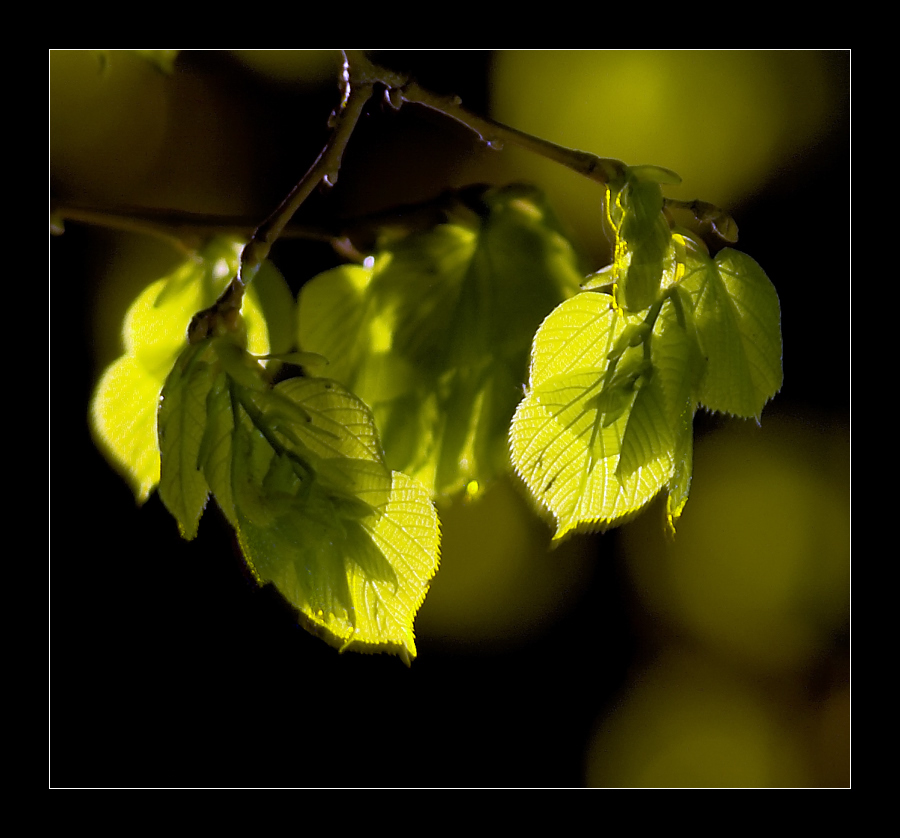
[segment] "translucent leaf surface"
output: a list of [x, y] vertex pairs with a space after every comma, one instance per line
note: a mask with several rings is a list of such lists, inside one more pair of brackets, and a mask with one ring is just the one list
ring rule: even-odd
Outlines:
[[322, 274], [305, 285], [300, 296], [299, 347], [329, 358], [328, 373], [360, 396], [373, 409], [391, 467], [414, 476], [436, 495], [457, 492], [473, 481], [486, 483], [507, 466], [506, 433], [526, 371], [529, 343], [540, 321], [555, 304], [576, 291], [581, 278], [572, 248], [558, 230], [540, 195], [528, 188], [517, 187], [485, 193], [485, 212], [386, 244], [367, 267], [349, 266]]
[[685, 274], [679, 286], [687, 295], [700, 348], [706, 360], [706, 369], [698, 390], [698, 401], [709, 409], [744, 417], [759, 417], [763, 407], [781, 388], [783, 379], [779, 299], [774, 287], [758, 264], [747, 255], [731, 249], [722, 250], [713, 260], [698, 248], [691, 248], [685, 263]]
[[[558, 539], [575, 529], [605, 528], [638, 511], [671, 481], [676, 472], [676, 452], [686, 449], [693, 414], [691, 381], [699, 369], [688, 333], [679, 322], [672, 302], [663, 303], [651, 329], [643, 328], [645, 321], [614, 306], [609, 295], [587, 292], [566, 301], [549, 315], [534, 338], [530, 386], [517, 410], [511, 426], [510, 447], [514, 466], [536, 500], [556, 519]], [[685, 492], [690, 479], [678, 462], [679, 490]]]
[[[722, 250], [714, 260], [688, 233], [668, 231], [669, 244], [662, 259], [648, 259], [660, 268], [652, 282], [638, 281], [639, 299], [649, 305], [639, 312], [630, 310], [625, 286], [634, 279], [636, 245], [646, 232], [643, 221], [662, 216], [653, 193], [635, 192], [630, 180], [612, 211], [621, 220], [612, 275], [616, 283], [612, 294], [585, 292], [565, 302], [548, 316], [534, 338], [529, 387], [511, 425], [510, 441], [513, 463], [535, 499], [556, 518], [558, 538], [575, 529], [611, 526], [636, 512], [664, 488], [667, 493], [667, 516], [672, 529], [684, 509], [690, 489], [693, 451], [692, 422], [697, 406], [754, 417], [781, 386], [780, 306], [774, 288], [756, 263], [736, 250]], [[625, 235], [631, 217], [640, 236]], [[587, 287], [603, 288], [602, 278], [589, 280]], [[654, 181], [637, 186], [657, 189]], [[647, 252], [660, 253], [654, 244]]]
[[260, 583], [271, 582], [298, 611], [305, 625], [339, 648], [394, 652], [409, 662], [415, 655], [413, 620], [437, 568], [440, 535], [437, 515], [426, 491], [415, 481], [386, 467], [371, 413], [362, 401], [332, 380], [305, 377], [286, 380], [272, 387], [261, 363], [226, 338], [213, 338], [184, 350], [165, 383], [159, 414], [161, 465], [160, 495], [187, 539], [194, 536], [210, 490], [235, 528], [244, 556]]
[[673, 251], [670, 226], [663, 213], [663, 198], [660, 182], [680, 182], [678, 176], [666, 170], [650, 166], [629, 168], [626, 182], [617, 190], [612, 188], [607, 191], [607, 205], [610, 223], [616, 235], [614, 261], [611, 267], [611, 279], [617, 283], [617, 293], [621, 306], [630, 311], [641, 311], [652, 305], [658, 298], [665, 270], [673, 268]]
[[101, 376], [95, 389], [91, 404], [92, 429], [98, 445], [112, 465], [126, 478], [139, 503], [145, 502], [159, 482], [160, 461], [157, 443], [156, 422], [158, 400], [163, 379], [150, 373], [133, 355], [124, 355], [111, 364]]
[[231, 389], [224, 373], [216, 379], [207, 396], [206, 420], [198, 455], [201, 468], [210, 492], [233, 527], [238, 526], [232, 496], [231, 481], [232, 452], [234, 431], [234, 408]]
[[261, 582], [271, 582], [298, 611], [307, 627], [340, 649], [395, 652], [408, 662], [417, 655], [412, 624], [436, 569], [439, 535], [436, 514], [424, 489], [399, 472], [388, 475], [386, 484], [372, 478], [374, 493], [386, 499], [364, 515], [343, 505], [316, 483], [307, 489], [281, 456], [259, 464], [261, 437], [243, 426], [237, 434], [234, 465], [238, 530], [242, 550]]
[[439, 524], [428, 494], [416, 481], [386, 468], [370, 411], [360, 400], [331, 379], [296, 378], [281, 383], [271, 391], [249, 390], [232, 381], [234, 430], [231, 446], [231, 497], [238, 534], [244, 555], [261, 582], [272, 582], [301, 615], [306, 625], [338, 648], [394, 652], [408, 661], [416, 654], [412, 623], [438, 565]]
[[[170, 275], [151, 284], [138, 297], [128, 311], [123, 328], [124, 353], [101, 376], [91, 401], [91, 420], [95, 439], [110, 461], [126, 478], [139, 502], [144, 502], [159, 482], [160, 473], [157, 434], [157, 407], [162, 386], [180, 353], [187, 345], [186, 330], [192, 315], [213, 303], [236, 271], [240, 244], [229, 239], [216, 239], [186, 261]], [[284, 281], [274, 268], [267, 264], [257, 277], [245, 297], [243, 316], [248, 349], [257, 354], [286, 351], [293, 340], [293, 301]]]
[[163, 387], [159, 404], [158, 418], [161, 471], [159, 490], [161, 499], [178, 522], [183, 537], [190, 539], [195, 537], [198, 524], [207, 500], [209, 488], [201, 467], [201, 449], [206, 426], [207, 408], [206, 402], [217, 373], [217, 369], [203, 358], [209, 348], [205, 344], [187, 349], [178, 360]]

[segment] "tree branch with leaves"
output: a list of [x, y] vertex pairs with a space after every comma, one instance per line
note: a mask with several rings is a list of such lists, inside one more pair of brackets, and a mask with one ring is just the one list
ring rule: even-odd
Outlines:
[[[190, 254], [177, 270], [147, 287], [133, 304], [124, 323], [125, 352], [98, 381], [91, 407], [96, 441], [143, 502], [156, 489], [186, 539], [193, 539], [210, 496], [235, 530], [243, 555], [259, 582], [274, 584], [310, 629], [341, 650], [392, 651], [409, 662], [416, 655], [413, 622], [439, 564], [440, 526], [434, 501], [461, 494], [474, 499], [497, 477], [513, 471], [555, 529], [555, 539], [616, 526], [665, 492], [668, 528], [673, 532], [690, 494], [694, 413], [701, 408], [756, 419], [782, 383], [780, 309], [774, 287], [753, 259], [727, 246], [738, 237], [732, 218], [708, 203], [666, 200], [662, 189], [680, 178], [662, 166], [637, 166], [562, 147], [467, 111], [458, 98], [433, 95], [408, 77], [377, 66], [360, 52], [346, 52], [329, 139], [302, 179], [270, 216], [252, 230], [234, 220], [54, 207], [54, 220], [118, 225], [179, 238]], [[273, 243], [289, 233], [297, 210], [320, 184], [334, 185], [360, 117], [377, 93], [395, 108], [411, 105], [427, 108], [465, 126], [495, 151], [513, 144], [572, 169], [596, 183], [616, 242], [611, 265], [588, 276], [546, 200], [535, 186], [519, 184], [464, 189], [427, 206], [428, 225], [379, 227], [373, 218], [359, 220], [368, 235], [355, 239], [346, 229], [305, 231], [355, 258], [304, 283], [296, 301], [269, 256]]]

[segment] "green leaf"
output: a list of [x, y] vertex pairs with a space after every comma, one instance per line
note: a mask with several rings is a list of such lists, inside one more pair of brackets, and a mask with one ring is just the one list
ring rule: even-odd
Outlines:
[[[157, 420], [157, 407], [163, 385], [177, 358], [187, 345], [186, 330], [191, 317], [214, 302], [236, 272], [241, 244], [231, 239], [217, 238], [189, 258], [171, 274], [149, 285], [128, 309], [123, 328], [124, 354], [101, 375], [91, 400], [91, 424], [95, 440], [110, 462], [127, 480], [140, 504], [147, 500], [160, 478]], [[280, 274], [266, 263], [245, 295], [243, 320], [247, 346], [255, 354], [288, 351], [293, 340], [293, 300]]]
[[383, 437], [388, 465], [419, 480], [435, 495], [452, 494], [476, 483], [483, 485], [507, 468], [506, 434], [526, 372], [529, 343], [541, 319], [554, 305], [577, 290], [581, 277], [572, 247], [561, 234], [541, 196], [529, 187], [488, 190], [483, 218], [471, 216], [387, 243], [365, 266], [347, 266], [318, 276], [302, 288], [299, 304], [299, 348], [328, 357], [330, 373], [371, 406]]
[[688, 250], [684, 276], [678, 285], [686, 297], [701, 351], [706, 360], [706, 369], [698, 390], [698, 402], [711, 410], [746, 417], [759, 417], [763, 407], [780, 389], [783, 381], [780, 306], [775, 288], [757, 263], [743, 253], [725, 248], [713, 259], [697, 246]]
[[163, 386], [159, 415], [161, 463], [160, 495], [186, 539], [195, 536], [210, 490], [235, 530], [245, 558], [260, 583], [271, 582], [298, 611], [304, 625], [340, 649], [393, 652], [408, 662], [416, 655], [413, 621], [438, 565], [440, 533], [437, 515], [426, 489], [401, 473], [391, 471], [385, 464], [372, 414], [362, 401], [333, 380], [303, 377], [286, 380], [272, 387], [263, 364], [226, 337], [214, 337], [184, 349]]
[[611, 278], [617, 285], [617, 296], [623, 308], [634, 312], [641, 311], [652, 305], [658, 298], [665, 272], [674, 270], [674, 254], [670, 226], [663, 212], [663, 200], [660, 182], [678, 182], [678, 176], [668, 170], [647, 166], [629, 168], [626, 183], [617, 191], [610, 189], [607, 194], [607, 205], [610, 223], [616, 235], [614, 260], [610, 270]]
[[224, 375], [216, 379], [207, 396], [206, 405], [206, 422], [198, 455], [198, 460], [211, 493], [231, 525], [237, 528], [237, 519], [234, 507], [231, 485], [232, 453], [234, 430], [234, 408], [231, 385]]
[[437, 568], [440, 536], [437, 516], [427, 492], [415, 481], [385, 466], [371, 413], [363, 403], [337, 383], [326, 379], [297, 378], [280, 383], [268, 394], [231, 382], [234, 431], [231, 446], [231, 504], [242, 551], [260, 582], [271, 582], [298, 611], [305, 626], [340, 649], [393, 652], [408, 662], [416, 655], [413, 620]]
[[[511, 423], [510, 446], [513, 464], [536, 501], [556, 519], [557, 539], [574, 530], [611, 527], [637, 512], [664, 488], [667, 493], [667, 517], [672, 530], [684, 508], [690, 491], [693, 449], [692, 420], [698, 406], [754, 417], [781, 386], [780, 312], [776, 292], [757, 264], [737, 251], [724, 250], [714, 259], [685, 233], [667, 234], [670, 241], [657, 282], [637, 283], [647, 307], [638, 313], [616, 303], [629, 297], [621, 285], [632, 281], [636, 238], [621, 234], [629, 220], [659, 215], [655, 196], [631, 188], [648, 184], [629, 180], [616, 206], [622, 220], [613, 275], [619, 286], [610, 294], [586, 291], [555, 308], [534, 337], [529, 387]], [[590, 280], [589, 287], [602, 287], [600, 280]], [[643, 195], [637, 205], [628, 195]]]
[[189, 540], [196, 536], [199, 521], [206, 504], [209, 488], [202, 470], [202, 449], [207, 420], [207, 400], [219, 371], [202, 356], [210, 354], [208, 344], [188, 347], [177, 361], [162, 390], [158, 415], [159, 443], [161, 462], [160, 497], [178, 523], [182, 536]]
[[644, 320], [615, 306], [609, 295], [585, 292], [563, 303], [550, 314], [534, 337], [530, 386], [516, 413], [510, 429], [510, 451], [515, 468], [537, 502], [556, 519], [556, 540], [575, 530], [605, 529], [637, 513], [661, 490], [670, 487], [677, 496], [673, 510], [680, 514], [690, 481], [688, 464], [678, 457], [688, 451], [693, 413], [693, 385], [701, 371], [694, 344], [671, 300], [666, 300]]
[[676, 523], [683, 512], [687, 502], [691, 486], [693, 462], [693, 437], [692, 424], [694, 409], [683, 412], [680, 431], [677, 435], [674, 457], [675, 468], [672, 477], [667, 486], [667, 494], [666, 511], [670, 534], [674, 534]]
[[125, 355], [113, 362], [103, 373], [97, 383], [91, 403], [91, 425], [95, 441], [110, 463], [128, 482], [138, 503], [144, 503], [159, 482], [160, 460], [157, 439], [157, 406], [163, 380], [161, 376], [152, 374], [132, 355]]

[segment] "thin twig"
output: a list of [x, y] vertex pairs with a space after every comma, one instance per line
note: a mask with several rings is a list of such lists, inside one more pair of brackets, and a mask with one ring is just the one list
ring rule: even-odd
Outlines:
[[379, 83], [385, 86], [387, 99], [396, 110], [405, 103], [416, 104], [433, 110], [462, 124], [478, 136], [490, 148], [501, 150], [507, 145], [515, 145], [565, 166], [595, 181], [606, 183], [624, 179], [627, 169], [623, 162], [612, 158], [603, 158], [589, 152], [568, 148], [508, 126], [492, 119], [475, 115], [462, 107], [462, 99], [457, 96], [441, 96], [424, 89], [415, 81], [374, 64], [361, 51], [348, 51], [347, 55], [354, 72], [358, 73], [370, 83]]
[[[98, 207], [65, 201], [51, 205], [51, 232], [62, 233], [65, 225], [69, 222], [158, 237], [181, 250], [194, 248], [199, 240], [207, 237], [212, 233], [249, 239], [257, 228], [259, 220], [241, 216], [227, 216], [176, 210], [139, 207]], [[341, 237], [342, 231], [307, 225], [290, 224], [282, 230], [281, 237], [330, 242]]]
[[256, 229], [242, 252], [237, 275], [214, 305], [194, 316], [188, 328], [188, 341], [194, 343], [217, 331], [222, 326], [228, 330], [233, 329], [241, 307], [244, 291], [268, 256], [271, 246], [279, 237], [303, 202], [322, 181], [332, 185], [336, 182], [345, 149], [365, 106], [374, 93], [374, 83], [364, 79], [360, 84], [351, 86], [350, 67], [345, 56], [342, 99], [339, 109], [332, 114], [331, 122], [333, 131], [323, 150], [304, 176], [271, 215]]
[[627, 169], [623, 162], [612, 158], [603, 158], [589, 152], [568, 148], [508, 126], [489, 118], [477, 116], [463, 109], [460, 97], [450, 96], [438, 96], [422, 88], [414, 81], [400, 89], [399, 97], [402, 101], [427, 107], [459, 122], [471, 130], [490, 148], [501, 150], [507, 145], [515, 145], [565, 166], [579, 174], [602, 183], [608, 183], [624, 179]]
[[[377, 87], [383, 87], [388, 101], [396, 110], [406, 103], [429, 108], [465, 126], [489, 147], [498, 150], [507, 145], [515, 145], [565, 166], [579, 174], [604, 184], [621, 184], [627, 179], [629, 168], [621, 161], [562, 146], [465, 110], [459, 97], [435, 95], [406, 76], [373, 64], [361, 51], [344, 51], [341, 103], [331, 117], [332, 134], [319, 156], [295, 187], [267, 219], [254, 229], [242, 251], [237, 275], [213, 306], [195, 315], [188, 329], [189, 342], [196, 342], [222, 328], [231, 330], [237, 321], [245, 289], [267, 258], [274, 242], [286, 233], [292, 217], [321, 181], [331, 186], [336, 183], [345, 149], [363, 111]], [[67, 218], [96, 223], [121, 229], [137, 229], [183, 243], [185, 230], [198, 222], [150, 211], [121, 216], [70, 207], [66, 212], [56, 207], [52, 219], [56, 223]], [[706, 222], [726, 238], [731, 232], [726, 215], [712, 206], [695, 203], [690, 206], [699, 219]], [[226, 222], [217, 229], [230, 228], [246, 236], [247, 228], [240, 224], [236, 229]], [[317, 238], [339, 242], [341, 237], [322, 233]]]

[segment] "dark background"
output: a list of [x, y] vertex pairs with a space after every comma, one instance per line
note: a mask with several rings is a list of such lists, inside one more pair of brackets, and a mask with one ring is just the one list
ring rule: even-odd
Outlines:
[[[665, 629], [643, 596], [622, 544], [626, 530], [575, 539], [562, 599], [533, 621], [534, 594], [508, 590], [503, 627], [459, 626], [443, 617], [420, 624], [417, 659], [409, 670], [393, 657], [339, 654], [298, 627], [291, 611], [272, 590], [256, 588], [218, 511], [207, 509], [196, 542], [185, 543], [155, 494], [141, 509], [91, 441], [87, 410], [96, 376], [118, 352], [116, 326], [136, 291], [177, 264], [177, 254], [137, 237], [74, 223], [49, 241], [52, 300], [50, 586], [50, 784], [56, 786], [581, 786], [590, 781], [590, 745], [631, 686], [683, 629]], [[337, 90], [328, 61], [276, 77], [227, 52], [180, 54], [172, 76], [150, 75], [115, 53], [105, 72], [128, 68], [121, 90], [104, 102], [96, 55], [53, 51], [50, 57], [50, 187], [53, 201], [166, 207], [263, 219], [321, 150]], [[850, 325], [849, 52], [822, 55], [825, 113], [809, 143], [785, 155], [754, 189], [727, 197], [742, 232], [739, 247], [765, 267], [782, 298], [786, 386], [764, 415], [841, 442], [830, 448], [849, 507]], [[314, 221], [426, 199], [450, 186], [511, 176], [463, 128], [412, 106], [395, 113], [374, 104], [353, 138], [336, 188], [312, 197], [298, 219]], [[810, 653], [786, 666], [739, 675], [763, 696], [779, 695], [780, 718], [796, 737], [803, 767], [786, 785], [846, 785], [849, 779], [849, 631], [848, 604], [823, 617]], [[494, 52], [411, 52], [375, 54], [384, 64], [413, 72], [424, 87], [459, 94], [474, 113], [491, 113]], [[326, 246], [284, 241], [272, 253], [293, 288], [337, 260]], [[115, 141], [83, 130], [92, 105], [107, 114], [135, 99], [141, 102]], [[722, 431], [728, 420], [698, 414], [697, 443]], [[545, 552], [547, 532], [534, 536], [542, 574], [564, 555]], [[690, 775], [648, 784], [703, 785]], [[608, 772], [603, 785], [643, 784]], [[849, 589], [849, 529], [845, 570], [837, 586]], [[748, 785], [781, 784], [759, 773]], [[441, 573], [451, 574], [452, 555], [445, 554]], [[617, 157], [597, 140], [589, 149]]]

